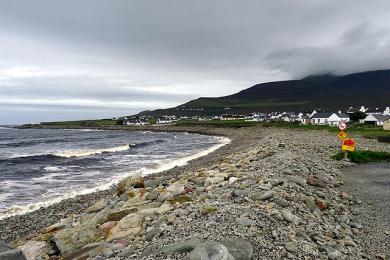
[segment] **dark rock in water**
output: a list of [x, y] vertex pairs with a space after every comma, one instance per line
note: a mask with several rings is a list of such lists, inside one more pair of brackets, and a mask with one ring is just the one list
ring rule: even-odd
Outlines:
[[249, 260], [252, 258], [253, 254], [253, 246], [247, 241], [242, 239], [234, 238], [227, 238], [219, 241], [219, 243], [223, 244], [228, 250], [230, 254], [234, 257], [235, 260]]
[[21, 250], [17, 249], [11, 249], [13, 250], [9, 250], [1, 252], [0, 253], [0, 260], [27, 260], [27, 259]]

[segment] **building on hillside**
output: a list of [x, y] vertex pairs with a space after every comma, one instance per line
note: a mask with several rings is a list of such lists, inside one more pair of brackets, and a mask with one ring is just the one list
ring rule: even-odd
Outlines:
[[174, 115], [170, 116], [163, 116], [157, 119], [157, 124], [167, 124], [171, 123], [176, 122], [178, 121], [177, 117]]
[[224, 114], [220, 116], [220, 120], [240, 120], [245, 119], [245, 116], [241, 115], [240, 115]]
[[364, 107], [366, 106], [361, 106], [360, 108], [350, 107], [347, 112], [347, 114], [349, 114], [358, 112], [367, 113], [365, 112], [369, 109]]
[[389, 131], [390, 129], [390, 119], [388, 119], [384, 122], [383, 126], [383, 130]]
[[346, 114], [339, 111], [338, 113], [326, 112], [321, 113], [317, 113], [313, 115], [310, 117], [312, 125], [313, 124], [322, 125], [337, 126], [339, 122], [343, 121], [345, 122], [349, 122], [350, 120], [349, 116]]
[[377, 126], [383, 126], [385, 121], [389, 119], [390, 119], [390, 115], [376, 114], [368, 114], [366, 118], [361, 120], [360, 119], [360, 123], [371, 124]]

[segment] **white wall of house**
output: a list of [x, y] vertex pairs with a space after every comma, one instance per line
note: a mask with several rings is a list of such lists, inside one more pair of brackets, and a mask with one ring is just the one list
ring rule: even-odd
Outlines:
[[312, 118], [312, 124], [326, 125], [326, 124], [330, 126], [336, 126], [338, 125], [340, 121], [349, 122], [350, 120], [350, 118], [348, 117], [340, 117], [335, 113], [332, 114], [332, 115], [327, 118]]
[[379, 120], [372, 115], [373, 114], [368, 114], [366, 118], [361, 121], [364, 123], [372, 123], [376, 125], [377, 126], [382, 126], [384, 122], [382, 121], [377, 121]]
[[312, 118], [312, 122], [311, 120], [312, 124], [314, 124], [323, 125], [328, 124], [327, 119], [328, 118]]
[[350, 118], [348, 117], [340, 117], [335, 113], [333, 113], [328, 119], [328, 124], [332, 126], [337, 126], [341, 121], [348, 122], [350, 121]]

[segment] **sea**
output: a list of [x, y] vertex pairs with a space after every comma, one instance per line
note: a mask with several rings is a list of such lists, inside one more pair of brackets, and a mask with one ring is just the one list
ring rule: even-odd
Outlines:
[[155, 173], [186, 164], [190, 160], [207, 154], [230, 142], [227, 138], [195, 134], [171, 132], [127, 131], [119, 131], [84, 129], [20, 129], [9, 127], [0, 127], [0, 219], [19, 214], [23, 214], [61, 201], [75, 196], [109, 188], [125, 177], [139, 173], [144, 175]]

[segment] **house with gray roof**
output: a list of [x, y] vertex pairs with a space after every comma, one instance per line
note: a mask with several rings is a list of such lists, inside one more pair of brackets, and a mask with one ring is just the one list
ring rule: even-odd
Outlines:
[[313, 124], [322, 125], [337, 126], [339, 122], [343, 121], [345, 122], [349, 122], [350, 120], [349, 116], [346, 114], [339, 111], [338, 113], [328, 112], [315, 113], [310, 117], [312, 125]]
[[372, 124], [378, 126], [383, 126], [384, 122], [389, 119], [390, 119], [390, 115], [376, 114], [368, 114], [366, 118], [359, 121], [362, 123], [368, 124]]

